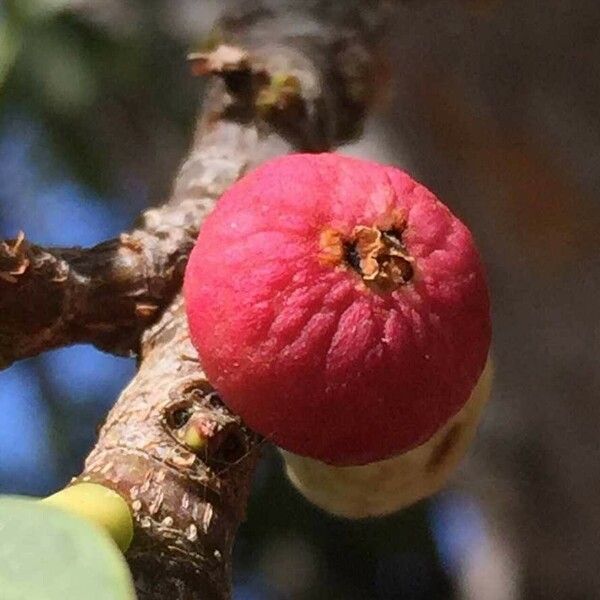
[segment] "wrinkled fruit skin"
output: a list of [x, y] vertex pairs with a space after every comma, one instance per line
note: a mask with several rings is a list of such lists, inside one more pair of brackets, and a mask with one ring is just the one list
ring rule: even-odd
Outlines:
[[423, 444], [463, 408], [482, 372], [489, 349], [491, 331], [488, 294], [481, 262], [470, 232], [433, 194], [399, 169], [334, 154], [297, 155], [274, 159], [247, 175], [225, 193], [203, 226], [185, 272], [184, 289], [190, 334], [209, 378], [226, 403], [251, 428], [285, 450], [333, 465], [361, 465], [398, 455]]
[[340, 467], [332, 466], [317, 460], [282, 451], [288, 477], [296, 489], [307, 499], [325, 511], [344, 518], [357, 519], [383, 516], [399, 510], [433, 494], [445, 485], [467, 450], [474, 436], [485, 405], [490, 395], [492, 379], [492, 367], [490, 359], [477, 384], [463, 408], [423, 444], [398, 456], [365, 465]]

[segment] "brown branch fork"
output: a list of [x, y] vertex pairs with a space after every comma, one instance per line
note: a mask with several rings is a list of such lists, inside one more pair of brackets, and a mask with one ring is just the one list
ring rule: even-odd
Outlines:
[[[114, 489], [129, 503], [134, 519], [134, 540], [127, 553], [140, 600], [229, 599], [230, 593], [231, 550], [238, 525], [243, 518], [260, 439], [244, 427], [239, 418], [224, 407], [204, 375], [188, 337], [180, 290], [185, 263], [202, 221], [222, 193], [243, 174], [267, 158], [293, 151], [325, 151], [359, 135], [375, 85], [378, 62], [376, 50], [381, 34], [383, 2], [291, 2], [291, 7], [272, 9], [256, 5], [226, 14], [218, 28], [218, 46], [190, 56], [194, 72], [213, 76], [190, 151], [177, 176], [169, 201], [142, 214], [136, 229], [91, 248], [42, 248], [22, 236], [0, 243], [0, 368], [55, 347], [87, 342], [114, 354], [137, 354], [140, 368], [111, 411], [77, 481], [93, 481]], [[209, 442], [199, 451], [185, 445], [176, 432], [184, 421], [191, 418], [204, 420]]]

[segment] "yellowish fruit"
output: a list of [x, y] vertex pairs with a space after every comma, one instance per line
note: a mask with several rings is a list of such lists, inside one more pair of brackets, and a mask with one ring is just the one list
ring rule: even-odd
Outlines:
[[425, 443], [403, 454], [384, 460], [360, 466], [336, 467], [311, 458], [299, 456], [283, 450], [287, 475], [294, 486], [310, 501], [324, 510], [339, 516], [356, 519], [387, 515], [435, 493], [445, 484], [465, 453], [475, 434], [483, 409], [490, 395], [492, 379], [492, 365], [489, 357], [484, 370], [464, 407]]

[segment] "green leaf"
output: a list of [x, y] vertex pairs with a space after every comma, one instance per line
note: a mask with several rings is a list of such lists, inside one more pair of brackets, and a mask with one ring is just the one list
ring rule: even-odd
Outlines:
[[0, 597], [4, 600], [61, 600], [74, 599], [97, 600], [135, 600], [135, 593], [127, 565], [119, 549], [102, 529], [80, 517], [32, 499], [13, 497], [0, 497]]
[[17, 14], [23, 19], [30, 21], [48, 19], [53, 17], [68, 8], [70, 0], [12, 0], [8, 5], [13, 14]]
[[1, 88], [16, 59], [21, 46], [22, 41], [20, 32], [16, 26], [6, 19], [0, 21], [0, 88]]
[[29, 30], [25, 36], [21, 53], [21, 66], [29, 75], [37, 93], [55, 111], [67, 115], [74, 111], [82, 111], [91, 106], [97, 93], [96, 81], [92, 66], [88, 63], [83, 55], [83, 50], [77, 40], [64, 36], [58, 28], [50, 28], [37, 27]]

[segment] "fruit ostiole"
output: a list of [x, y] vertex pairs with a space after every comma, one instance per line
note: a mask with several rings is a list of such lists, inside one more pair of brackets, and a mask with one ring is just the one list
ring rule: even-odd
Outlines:
[[272, 160], [245, 176], [225, 193], [203, 226], [185, 272], [184, 289], [190, 334], [208, 376], [226, 404], [253, 429], [283, 449], [290, 480], [308, 499], [336, 514], [359, 518], [391, 512], [436, 491], [445, 481], [468, 446], [489, 391], [490, 368], [485, 369], [491, 338], [489, 297], [482, 263], [469, 230], [430, 191], [396, 168], [334, 154], [296, 154]]

